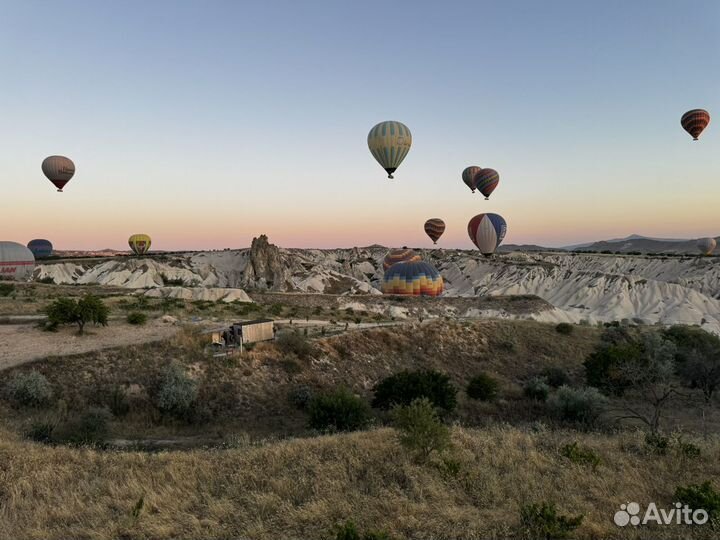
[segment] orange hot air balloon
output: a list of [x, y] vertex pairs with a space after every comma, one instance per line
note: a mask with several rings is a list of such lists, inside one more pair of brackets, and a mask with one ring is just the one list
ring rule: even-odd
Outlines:
[[444, 232], [446, 226], [443, 220], [439, 218], [431, 218], [426, 221], [424, 225], [424, 229], [426, 233], [433, 241], [434, 244], [436, 244], [438, 239], [441, 237]]
[[69, 158], [57, 155], [46, 157], [41, 166], [44, 175], [56, 186], [58, 192], [62, 192], [64, 187], [75, 174], [75, 165]]
[[701, 109], [695, 109], [687, 112], [681, 117], [681, 124], [684, 130], [686, 131], [697, 141], [700, 135], [710, 122], [710, 116], [707, 110]]

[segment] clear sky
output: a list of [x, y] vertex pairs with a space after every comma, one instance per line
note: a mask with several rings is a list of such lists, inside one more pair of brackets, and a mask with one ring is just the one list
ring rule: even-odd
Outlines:
[[[124, 248], [130, 233], [147, 232], [158, 250], [244, 247], [262, 232], [278, 245], [290, 247], [329, 247], [367, 244], [430, 246], [421, 226], [427, 218], [442, 217], [448, 225], [440, 246], [471, 248], [466, 222], [478, 212], [498, 212], [509, 222], [506, 242], [560, 245], [637, 233], [665, 237], [720, 235], [720, 2], [655, 0], [563, 1], [239, 1], [72, 1], [0, 0], [0, 107], [0, 239], [24, 242], [37, 237], [50, 238], [59, 249]], [[381, 120], [400, 120], [411, 128], [414, 147], [391, 181], [366, 149], [367, 131]], [[473, 164], [498, 169], [502, 181], [489, 202], [470, 192], [459, 179], [463, 167]], [[61, 195], [40, 172], [41, 159], [55, 153], [73, 158], [78, 172]], [[699, 106], [718, 116], [696, 143], [678, 125], [682, 112]]]

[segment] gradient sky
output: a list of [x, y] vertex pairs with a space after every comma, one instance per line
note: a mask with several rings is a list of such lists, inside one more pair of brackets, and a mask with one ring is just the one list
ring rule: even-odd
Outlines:
[[[711, 125], [696, 143], [678, 125], [683, 111], [700, 106], [720, 115], [720, 1], [696, 1], [386, 1], [68, 1], [0, 0], [0, 107], [0, 239], [24, 242], [36, 237], [47, 237], [60, 249], [126, 248], [128, 234], [144, 231], [152, 236], [154, 249], [244, 248], [258, 233], [285, 247], [330, 247], [374, 244], [429, 246], [421, 226], [428, 217], [442, 217], [448, 225], [441, 246], [471, 248], [465, 227], [470, 217], [484, 211], [501, 213], [510, 225], [506, 242], [560, 245], [637, 233], [665, 237], [720, 235], [720, 125]], [[406, 123], [413, 133], [413, 148], [391, 182], [367, 150], [366, 134], [376, 122], [392, 119]], [[502, 181], [489, 202], [470, 192], [459, 179], [463, 167], [473, 164], [498, 169]], [[74, 159], [78, 172], [61, 195], [39, 171], [43, 157], [59, 153]]]

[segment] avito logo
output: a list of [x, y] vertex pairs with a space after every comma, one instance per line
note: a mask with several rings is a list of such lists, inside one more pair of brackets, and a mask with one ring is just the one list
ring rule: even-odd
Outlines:
[[663, 525], [675, 524], [702, 525], [708, 522], [709, 517], [707, 511], [703, 509], [692, 509], [687, 505], [683, 505], [680, 503], [675, 503], [673, 508], [668, 510], [664, 508], [659, 508], [653, 501], [648, 505], [644, 513], [641, 518], [641, 508], [639, 504], [635, 502], [620, 505], [620, 510], [615, 513], [614, 518], [615, 524], [622, 527], [629, 525], [636, 526], [652, 523]]

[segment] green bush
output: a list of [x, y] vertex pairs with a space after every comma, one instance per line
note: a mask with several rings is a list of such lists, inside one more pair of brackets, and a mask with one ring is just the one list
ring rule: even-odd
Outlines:
[[134, 311], [128, 314], [126, 319], [129, 324], [134, 325], [144, 325], [147, 320], [147, 315], [141, 312]]
[[426, 398], [414, 400], [410, 405], [396, 407], [393, 411], [394, 425], [400, 432], [400, 443], [408, 450], [415, 453], [417, 458], [425, 462], [434, 451], [440, 453], [450, 445], [450, 433], [448, 428], [443, 424], [431, 402]]
[[6, 297], [13, 293], [15, 290], [15, 286], [14, 284], [6, 283], [0, 283], [0, 297]]
[[670, 445], [670, 439], [657, 433], [648, 433], [645, 437], [645, 444], [649, 451], [655, 454], [660, 455], [666, 455]]
[[580, 446], [576, 440], [575, 442], [565, 445], [561, 450], [561, 455], [569, 459], [571, 462], [582, 465], [587, 465], [595, 469], [601, 462], [599, 456], [589, 447]]
[[77, 445], [99, 445], [103, 444], [109, 432], [108, 423], [112, 418], [110, 412], [103, 408], [90, 408], [78, 417], [69, 419], [58, 429], [59, 433], [58, 437], [59, 441]]
[[34, 441], [48, 444], [54, 441], [54, 433], [56, 426], [55, 422], [43, 420], [41, 421], [33, 422], [25, 433], [25, 437]]
[[408, 405], [416, 399], [423, 398], [429, 399], [433, 406], [447, 412], [451, 412], [455, 409], [457, 402], [456, 398], [457, 390], [451, 383], [448, 375], [436, 371], [429, 370], [425, 371], [404, 371], [383, 379], [374, 389], [373, 407], [387, 410], [397, 405], [403, 406]]
[[469, 381], [466, 391], [468, 397], [482, 401], [492, 401], [496, 399], [498, 394], [499, 384], [497, 380], [491, 376], [485, 373], [480, 373]]
[[568, 335], [572, 333], [574, 329], [573, 325], [569, 323], [558, 323], [555, 328], [557, 332], [561, 334]]
[[630, 385], [629, 381], [623, 376], [621, 367], [630, 363], [640, 363], [642, 356], [642, 350], [639, 344], [632, 342], [626, 342], [617, 344], [603, 344], [585, 360], [584, 365], [586, 376], [586, 381], [589, 386], [595, 387], [610, 395], [621, 396]]
[[566, 386], [562, 386], [552, 397], [549, 402], [550, 408], [558, 417], [565, 421], [572, 422], [587, 427], [591, 427], [595, 425], [604, 410], [608, 400], [596, 389], [591, 387], [579, 388], [573, 388]]
[[130, 404], [127, 393], [122, 386], [115, 386], [107, 393], [106, 404], [114, 416], [119, 417], [124, 416], [130, 412]]
[[308, 386], [302, 385], [292, 389], [289, 394], [289, 399], [292, 404], [296, 408], [300, 410], [306, 410], [313, 397], [312, 390]]
[[524, 384], [523, 393], [528, 398], [539, 401], [546, 401], [549, 395], [550, 388], [544, 378], [538, 377], [533, 377]]
[[275, 341], [277, 347], [285, 354], [294, 354], [301, 359], [305, 359], [312, 355], [315, 350], [304, 336], [295, 332], [286, 332], [279, 335]]
[[182, 366], [177, 363], [172, 363], [166, 369], [163, 374], [161, 383], [156, 398], [156, 404], [159, 410], [168, 415], [181, 419], [189, 420], [192, 413], [196, 402], [198, 390], [197, 386], [197, 382], [188, 376]]
[[336, 533], [335, 540], [392, 540], [388, 533], [381, 531], [367, 531], [362, 534], [358, 531], [357, 527], [352, 521], [348, 521], [338, 528]]
[[93, 295], [87, 294], [79, 300], [75, 300], [67, 298], [59, 298], [46, 307], [46, 312], [48, 319], [48, 323], [52, 329], [63, 324], [77, 324], [81, 335], [84, 333], [84, 328], [87, 323], [91, 323], [98, 325], [107, 326], [109, 312], [109, 308], [103, 303], [101, 299]]
[[318, 395], [312, 398], [308, 406], [309, 422], [310, 428], [325, 432], [350, 431], [362, 429], [368, 426], [371, 420], [371, 413], [370, 408], [365, 401], [354, 395], [348, 390], [343, 387], [336, 390]]
[[558, 388], [565, 385], [569, 385], [570, 381], [568, 376], [564, 370], [554, 367], [544, 369], [541, 373], [541, 377], [544, 378], [548, 385], [553, 388]]
[[568, 538], [571, 533], [582, 523], [584, 516], [580, 515], [573, 517], [564, 516], [559, 514], [554, 503], [549, 503], [543, 502], [539, 504], [531, 504], [522, 506], [520, 512], [521, 525], [523, 530], [523, 538], [538, 540], [551, 540]]
[[720, 524], [720, 493], [713, 488], [709, 480], [701, 484], [690, 485], [677, 487], [674, 496], [675, 501], [687, 505], [693, 509], [704, 509], [708, 514], [709, 519], [714, 523]]
[[679, 454], [683, 457], [688, 458], [698, 458], [701, 454], [701, 449], [696, 445], [692, 443], [683, 441], [684, 440], [678, 440], [677, 446], [677, 450]]
[[17, 406], [38, 407], [43, 407], [48, 405], [52, 399], [53, 393], [52, 388], [46, 377], [37, 371], [33, 370], [28, 372], [20, 372], [13, 376], [7, 384], [6, 389], [8, 395], [11, 401]]

